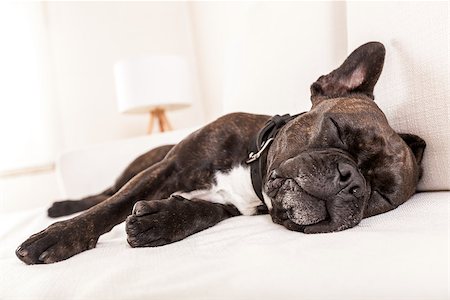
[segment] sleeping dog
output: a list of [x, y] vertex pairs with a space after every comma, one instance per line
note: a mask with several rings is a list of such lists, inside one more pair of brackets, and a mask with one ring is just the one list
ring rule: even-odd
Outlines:
[[24, 241], [15, 252], [18, 258], [27, 264], [51, 263], [63, 260], [95, 246], [100, 236], [125, 220], [128, 243], [133, 247], [151, 247], [176, 242], [233, 216], [269, 213], [273, 221], [291, 230], [307, 233], [325, 233], [343, 230], [356, 226], [362, 219], [394, 209], [413, 195], [421, 174], [421, 162], [426, 143], [419, 137], [411, 134], [398, 134], [390, 127], [385, 116], [374, 102], [373, 90], [383, 68], [385, 49], [379, 42], [370, 42], [356, 49], [341, 66], [327, 75], [319, 77], [311, 86], [312, 110], [298, 115], [271, 116], [240, 113], [226, 115], [196, 131], [177, 144], [156, 148], [139, 157], [126, 169], [113, 186], [98, 195], [88, 197], [81, 200], [56, 202], [48, 211], [50, 217], [55, 217], [89, 209], [85, 212], [71, 219], [55, 223]]

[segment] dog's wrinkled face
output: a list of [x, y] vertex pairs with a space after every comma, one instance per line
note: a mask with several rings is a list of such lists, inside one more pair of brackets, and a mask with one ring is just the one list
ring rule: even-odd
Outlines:
[[271, 215], [274, 221], [291, 229], [312, 233], [338, 231], [355, 226], [363, 218], [391, 210], [407, 200], [415, 191], [420, 174], [420, 164], [425, 146], [424, 141], [417, 136], [405, 134], [397, 134], [389, 125], [384, 115], [373, 100], [373, 89], [382, 69], [385, 51], [383, 45], [373, 42], [364, 45], [354, 51], [340, 67], [326, 76], [322, 76], [311, 87], [313, 106], [311, 110], [288, 123], [278, 134], [269, 151], [267, 159], [267, 174], [265, 180], [265, 191], [272, 201]]

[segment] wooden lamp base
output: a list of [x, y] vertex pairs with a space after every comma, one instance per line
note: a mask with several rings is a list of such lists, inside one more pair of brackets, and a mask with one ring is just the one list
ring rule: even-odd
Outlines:
[[160, 132], [163, 132], [172, 130], [172, 126], [171, 126], [165, 113], [165, 110], [161, 108], [156, 108], [150, 111], [150, 118], [148, 128], [146, 133], [151, 134], [153, 130], [155, 119], [158, 123]]

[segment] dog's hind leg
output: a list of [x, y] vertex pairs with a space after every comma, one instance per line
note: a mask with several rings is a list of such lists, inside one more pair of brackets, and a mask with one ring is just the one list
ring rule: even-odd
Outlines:
[[114, 194], [112, 188], [111, 188], [97, 195], [90, 196], [83, 198], [79, 200], [68, 200], [58, 201], [54, 202], [47, 212], [49, 217], [55, 218], [68, 215], [82, 211], [86, 210], [99, 203], [105, 200]]
[[64, 216], [83, 211], [90, 208], [107, 199], [113, 195], [132, 178], [140, 172], [161, 161], [172, 148], [174, 145], [165, 145], [153, 149], [141, 155], [130, 164], [127, 167], [118, 178], [113, 186], [98, 194], [86, 197], [79, 200], [66, 200], [54, 202], [48, 210], [48, 216], [54, 218]]

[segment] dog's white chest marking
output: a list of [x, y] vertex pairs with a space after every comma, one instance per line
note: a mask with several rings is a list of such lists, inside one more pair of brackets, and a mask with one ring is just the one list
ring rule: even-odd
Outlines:
[[[188, 199], [196, 198], [212, 202], [224, 204], [232, 204], [244, 215], [251, 215], [255, 214], [259, 205], [261, 205], [261, 201], [257, 196], [252, 186], [250, 172], [250, 168], [240, 165], [225, 173], [221, 172], [215, 172], [215, 179], [216, 183], [208, 190], [197, 190], [185, 193], [181, 192], [173, 193]], [[271, 202], [267, 203], [268, 197], [263, 193], [266, 204], [271, 209]]]

